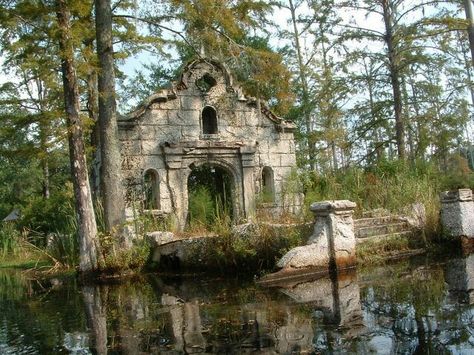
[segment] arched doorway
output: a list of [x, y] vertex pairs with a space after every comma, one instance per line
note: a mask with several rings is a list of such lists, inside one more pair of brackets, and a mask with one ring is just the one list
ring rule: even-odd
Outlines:
[[215, 223], [221, 223], [224, 221], [231, 221], [234, 216], [234, 205], [233, 197], [234, 183], [232, 174], [220, 166], [213, 164], [204, 164], [199, 166], [190, 165], [192, 170], [188, 178], [188, 219], [190, 224], [200, 224], [208, 227]]

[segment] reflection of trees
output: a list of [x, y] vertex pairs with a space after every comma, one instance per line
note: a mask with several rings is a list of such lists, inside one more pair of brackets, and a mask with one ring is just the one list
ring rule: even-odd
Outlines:
[[98, 355], [107, 354], [107, 323], [106, 314], [107, 292], [107, 287], [93, 286], [82, 286], [82, 292], [84, 300], [85, 311], [87, 319], [88, 326], [92, 333], [93, 344], [91, 345], [95, 350]]
[[[3, 343], [16, 347], [15, 352], [57, 353], [71, 350], [73, 346], [99, 354], [112, 353], [157, 353], [170, 354], [199, 352], [218, 353], [279, 352], [366, 353], [386, 350], [396, 353], [441, 353], [449, 351], [450, 346], [464, 350], [474, 332], [472, 320], [472, 306], [460, 303], [460, 299], [451, 292], [447, 293], [445, 281], [465, 280], [470, 271], [468, 260], [459, 263], [454, 261], [446, 266], [411, 267], [409, 263], [385, 267], [355, 276], [350, 274], [334, 279], [327, 278], [289, 285], [281, 293], [274, 289], [262, 289], [252, 284], [244, 287], [226, 282], [199, 280], [148, 283], [136, 280], [109, 285], [78, 286], [71, 282], [53, 288], [44, 282], [40, 285], [15, 276], [4, 276], [0, 269], [0, 353]], [[466, 284], [455, 282], [447, 289], [465, 288]]]
[[67, 334], [76, 333], [80, 330], [85, 329], [85, 322], [82, 312], [76, 312], [81, 304], [81, 300], [78, 294], [74, 291], [75, 285], [70, 283], [60, 287], [54, 287], [48, 282], [29, 280], [23, 273], [0, 270], [0, 349], [10, 349], [11, 353], [38, 353], [42, 354], [57, 353], [65, 350], [65, 341]]
[[372, 281], [370, 286], [365, 289], [364, 306], [372, 315], [374, 324], [370, 325], [376, 332], [392, 339], [392, 352], [427, 353], [436, 353], [446, 350], [438, 340], [438, 332], [435, 320], [439, 317], [443, 311], [442, 305], [445, 299], [445, 289], [443, 269], [439, 266], [429, 268], [424, 266], [420, 266], [412, 270], [408, 269], [409, 265], [398, 264], [398, 267], [387, 267], [378, 280]]

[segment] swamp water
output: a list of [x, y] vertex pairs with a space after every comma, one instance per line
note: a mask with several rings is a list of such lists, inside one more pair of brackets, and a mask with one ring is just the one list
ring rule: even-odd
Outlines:
[[74, 280], [58, 280], [40, 281], [28, 280], [27, 274], [11, 270], [0, 270], [0, 354], [54, 354], [63, 353], [86, 354], [113, 354], [250, 353], [264, 354], [335, 353], [391, 353], [474, 354], [474, 254], [466, 257], [453, 258], [434, 262], [424, 258], [407, 259], [387, 266], [361, 269], [354, 273], [341, 276], [337, 279], [327, 277], [270, 288], [259, 286], [252, 281], [230, 280], [203, 277], [163, 279], [153, 275], [106, 285], [81, 286]]

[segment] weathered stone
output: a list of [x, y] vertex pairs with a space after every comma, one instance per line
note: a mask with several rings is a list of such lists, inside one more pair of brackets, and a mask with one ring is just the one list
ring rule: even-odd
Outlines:
[[311, 210], [315, 215], [316, 219], [314, 227], [314, 232], [308, 240], [308, 245], [295, 248], [286, 253], [277, 264], [277, 266], [284, 269], [307, 268], [324, 267], [328, 268], [333, 264], [339, 269], [349, 268], [354, 266], [356, 262], [355, 248], [356, 244], [352, 214], [356, 204], [350, 201], [344, 200], [339, 201], [325, 201], [311, 204]]
[[461, 189], [459, 190], [443, 192], [440, 197], [441, 199], [441, 221], [445, 234], [452, 237], [465, 237], [470, 239], [474, 239], [474, 202], [472, 199], [472, 191], [468, 189]]
[[404, 220], [412, 227], [418, 230], [423, 230], [426, 225], [426, 213], [425, 206], [421, 203], [417, 202], [403, 209], [403, 214], [405, 215], [401, 218]]
[[293, 248], [282, 257], [277, 263], [277, 267], [286, 269], [291, 268], [325, 267], [329, 268], [329, 249], [327, 241], [325, 238], [320, 238], [318, 243], [314, 243], [307, 245]]
[[146, 235], [147, 239], [150, 243], [152, 248], [160, 246], [177, 240], [177, 239], [174, 234], [175, 233], [164, 231], [158, 231], [154, 232], [151, 232]]
[[[160, 200], [168, 199], [168, 203], [159, 203], [162, 212], [175, 215], [179, 228], [183, 228], [187, 218], [188, 198], [187, 183], [192, 167], [208, 164], [224, 169], [231, 177], [234, 218], [251, 220], [255, 215], [257, 186], [262, 187], [262, 169], [267, 166], [272, 172], [274, 198], [273, 207], [276, 214], [284, 212], [285, 202], [281, 193], [281, 186], [296, 162], [293, 135], [290, 124], [275, 115], [262, 103], [244, 98], [240, 87], [234, 84], [232, 77], [223, 65], [211, 60], [197, 60], [187, 65], [178, 83], [173, 83], [170, 89], [163, 90], [151, 96], [138, 109], [119, 121], [119, 132], [122, 142], [123, 169], [127, 171], [127, 206], [137, 206], [137, 211], [143, 210], [143, 195], [137, 192], [137, 181], [142, 183], [147, 170], [158, 171], [164, 167], [165, 171], [160, 171], [160, 186], [156, 189]], [[302, 199], [293, 199], [291, 210], [297, 212]], [[211, 114], [203, 118], [204, 111]]]

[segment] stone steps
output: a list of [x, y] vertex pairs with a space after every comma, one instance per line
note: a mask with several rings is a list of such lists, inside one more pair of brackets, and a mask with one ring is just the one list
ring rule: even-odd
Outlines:
[[354, 227], [357, 228], [361, 228], [371, 226], [383, 225], [395, 222], [400, 222], [400, 217], [396, 216], [392, 216], [388, 215], [390, 216], [374, 217], [355, 219], [354, 222]]
[[382, 215], [384, 216], [372, 217], [367, 217], [355, 220], [354, 221], [354, 230], [357, 243], [363, 243], [369, 241], [380, 241], [389, 238], [412, 236], [414, 233], [413, 228], [402, 218], [398, 216], [388, 215]]
[[405, 222], [393, 222], [385, 224], [380, 224], [368, 226], [356, 228], [355, 231], [356, 238], [366, 238], [379, 235], [383, 235], [401, 232], [405, 231], [410, 230], [409, 225]]
[[409, 231], [404, 231], [393, 233], [392, 233], [377, 235], [372, 236], [363, 238], [356, 238], [357, 243], [359, 244], [364, 243], [370, 241], [380, 241], [394, 238], [405, 237], [409, 237], [413, 236], [414, 232], [411, 230], [407, 230]]

